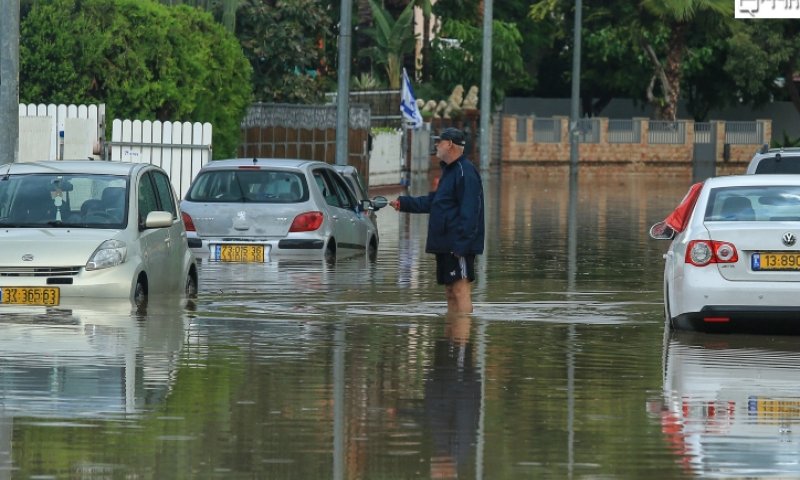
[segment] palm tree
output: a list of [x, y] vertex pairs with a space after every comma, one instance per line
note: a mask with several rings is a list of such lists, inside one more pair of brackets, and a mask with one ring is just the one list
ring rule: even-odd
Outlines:
[[[654, 68], [653, 76], [647, 89], [647, 97], [649, 102], [655, 106], [657, 118], [675, 121], [677, 114], [677, 104], [680, 97], [681, 68], [683, 57], [687, 49], [686, 42], [686, 35], [692, 21], [699, 12], [710, 12], [718, 15], [722, 21], [733, 18], [733, 3], [728, 0], [643, 0], [642, 5], [646, 11], [655, 16], [658, 21], [667, 23], [670, 32], [670, 36], [667, 48], [666, 57], [662, 63], [650, 42], [642, 36], [642, 46]], [[660, 88], [660, 96], [654, 94], [657, 83]]]
[[370, 56], [379, 64], [384, 65], [387, 76], [389, 87], [393, 89], [399, 89], [403, 56], [409, 52], [413, 52], [415, 44], [415, 36], [412, 28], [413, 18], [413, 2], [409, 3], [400, 14], [396, 20], [392, 18], [386, 9], [373, 0], [369, 0], [375, 24], [374, 28], [368, 29], [364, 32], [374, 40], [374, 46], [360, 52], [360, 55]]
[[431, 71], [430, 34], [432, 11], [432, 5], [431, 0], [414, 0], [414, 5], [422, 10], [423, 18], [422, 49], [421, 48], [422, 60], [422, 77], [423, 81], [428, 81], [431, 77]]

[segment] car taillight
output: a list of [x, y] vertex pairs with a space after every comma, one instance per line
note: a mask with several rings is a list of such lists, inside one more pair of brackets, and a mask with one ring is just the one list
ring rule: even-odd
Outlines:
[[195, 232], [196, 230], [195, 226], [192, 219], [187, 213], [183, 212], [181, 214], [184, 225], [185, 230]]
[[299, 215], [294, 219], [289, 230], [291, 232], [304, 232], [317, 230], [322, 224], [324, 218], [322, 212], [316, 211], [306, 212]]
[[715, 241], [709, 240], [694, 240], [688, 243], [685, 259], [686, 262], [696, 266], [705, 266], [714, 263], [736, 263], [738, 260], [738, 254], [734, 245], [728, 242]]

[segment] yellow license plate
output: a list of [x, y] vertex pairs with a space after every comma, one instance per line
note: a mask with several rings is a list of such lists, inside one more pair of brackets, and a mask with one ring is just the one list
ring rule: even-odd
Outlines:
[[27, 305], [54, 306], [59, 305], [60, 301], [60, 289], [56, 287], [0, 287], [0, 303], [4, 304]]
[[219, 245], [215, 246], [215, 259], [219, 261], [226, 262], [259, 263], [264, 262], [265, 254], [265, 249], [264, 245], [243, 245], [232, 244], [228, 245]]
[[751, 258], [751, 264], [752, 270], [759, 271], [767, 271], [771, 270], [776, 271], [785, 271], [800, 270], [800, 252], [755, 252]]
[[[759, 415], [768, 416], [791, 417], [800, 417], [800, 400], [788, 399], [770, 399], [759, 398], [755, 399], [751, 399], [749, 409], [752, 413], [754, 409]], [[752, 407], [753, 400], [755, 400], [755, 408]]]

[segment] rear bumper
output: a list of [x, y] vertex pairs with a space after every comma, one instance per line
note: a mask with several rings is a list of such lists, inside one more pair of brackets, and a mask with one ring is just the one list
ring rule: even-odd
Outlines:
[[683, 330], [706, 331], [731, 331], [751, 333], [795, 333], [800, 332], [800, 306], [786, 307], [764, 307], [720, 305], [704, 306], [699, 312], [689, 312], [681, 314], [672, 319], [673, 328]]
[[322, 252], [325, 247], [325, 240], [321, 238], [263, 239], [233, 239], [211, 238], [200, 238], [195, 235], [188, 235], [188, 241], [189, 247], [198, 259], [202, 261], [209, 261], [211, 257], [211, 251], [212, 245], [229, 244], [253, 244], [264, 245], [267, 249], [267, 255], [265, 261], [275, 258], [322, 258]]

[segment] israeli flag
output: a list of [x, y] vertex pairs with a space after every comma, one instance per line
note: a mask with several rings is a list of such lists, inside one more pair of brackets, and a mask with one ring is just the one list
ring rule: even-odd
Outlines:
[[403, 68], [402, 88], [400, 110], [407, 126], [416, 129], [422, 126], [423, 120], [415, 99], [414, 93], [405, 68]]

